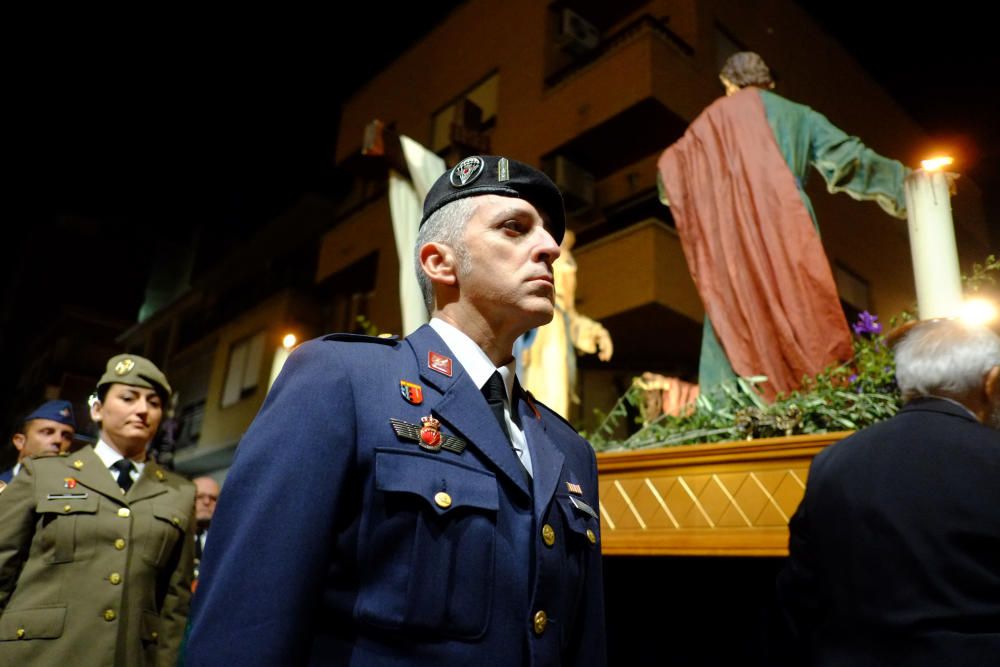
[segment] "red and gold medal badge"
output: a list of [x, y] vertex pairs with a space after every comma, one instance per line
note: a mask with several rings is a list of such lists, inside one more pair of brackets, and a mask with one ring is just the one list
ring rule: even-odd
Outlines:
[[64, 478], [64, 488], [68, 489], [72, 489], [76, 488], [77, 484], [77, 480], [74, 478]]
[[442, 442], [442, 436], [440, 430], [440, 421], [431, 416], [421, 417], [422, 426], [420, 430], [420, 446], [425, 449], [431, 451], [437, 451], [441, 448]]

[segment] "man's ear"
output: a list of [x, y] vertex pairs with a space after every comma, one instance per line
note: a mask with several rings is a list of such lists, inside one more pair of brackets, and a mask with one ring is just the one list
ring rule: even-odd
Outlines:
[[26, 435], [22, 433], [17, 433], [12, 436], [12, 441], [15, 447], [19, 453], [22, 452], [26, 442]]
[[420, 264], [423, 270], [433, 283], [453, 286], [457, 285], [458, 278], [457, 273], [457, 262], [453, 249], [446, 244], [437, 242], [428, 242], [421, 247], [419, 253]]

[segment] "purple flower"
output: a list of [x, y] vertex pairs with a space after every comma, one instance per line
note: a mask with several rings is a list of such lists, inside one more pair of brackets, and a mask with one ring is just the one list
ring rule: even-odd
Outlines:
[[848, 379], [848, 383], [850, 384], [854, 384], [858, 379], [858, 375], [856, 374], [852, 374]]
[[858, 317], [858, 322], [851, 326], [857, 335], [870, 334], [880, 334], [882, 331], [882, 325], [877, 321], [879, 316], [870, 314], [868, 311], [862, 311]]

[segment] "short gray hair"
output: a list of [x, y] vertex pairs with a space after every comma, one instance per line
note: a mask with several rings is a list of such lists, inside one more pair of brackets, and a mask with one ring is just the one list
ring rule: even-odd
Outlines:
[[464, 241], [464, 231], [467, 223], [474, 215], [478, 207], [478, 197], [465, 197], [442, 206], [429, 217], [419, 230], [414, 249], [414, 260], [416, 275], [428, 313], [433, 314], [435, 299], [433, 283], [423, 270], [420, 258], [420, 250], [427, 243], [434, 242], [446, 244], [454, 250], [459, 264], [459, 273], [466, 273], [470, 269], [469, 260]]
[[955, 397], [968, 396], [982, 388], [985, 376], [990, 369], [1000, 364], [1000, 337], [984, 326], [967, 325], [955, 320], [933, 320], [915, 325], [895, 348], [897, 382], [905, 400], [928, 395]]

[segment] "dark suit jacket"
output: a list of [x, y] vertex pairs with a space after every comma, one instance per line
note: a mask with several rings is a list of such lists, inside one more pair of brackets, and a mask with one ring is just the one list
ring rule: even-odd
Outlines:
[[[542, 406], [518, 400], [519, 413], [532, 456], [534, 475], [530, 491], [522, 467], [484, 398], [432, 328], [425, 326], [401, 342], [339, 335], [306, 343], [294, 352], [239, 447], [212, 523], [213, 540], [206, 545], [187, 654], [189, 666], [249, 665], [455, 666], [604, 665], [605, 659], [596, 462], [592, 449], [568, 424]], [[428, 451], [393, 432], [390, 417], [419, 425], [421, 416], [432, 414], [441, 421], [441, 430], [467, 442], [464, 452]], [[454, 359], [451, 377], [429, 368], [431, 350]], [[422, 385], [422, 403], [414, 406], [401, 395], [400, 380]], [[450, 507], [437, 502], [441, 491], [450, 495]]]
[[8, 483], [12, 480], [13, 476], [13, 472], [14, 468], [11, 468], [0, 472], [0, 482]]
[[896, 417], [862, 431], [821, 452], [812, 463], [804, 499], [790, 523], [790, 558], [778, 581], [778, 594], [800, 644], [795, 650], [807, 665], [1000, 665], [1000, 433], [981, 424], [954, 403], [935, 399], [919, 399], [908, 404]]

